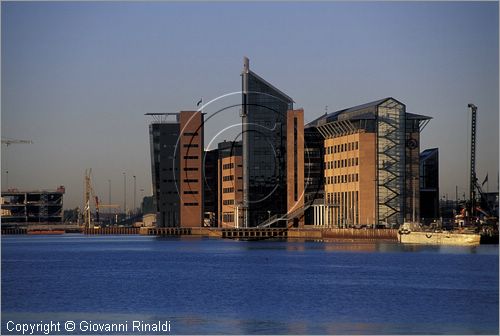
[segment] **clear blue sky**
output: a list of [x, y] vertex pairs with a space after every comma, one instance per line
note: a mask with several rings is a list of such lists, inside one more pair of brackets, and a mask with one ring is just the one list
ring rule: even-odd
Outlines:
[[[50, 3], [2, 2], [1, 43], [1, 125], [2, 137], [32, 139], [35, 144], [2, 146], [2, 188], [6, 187], [5, 170], [9, 170], [9, 186], [21, 189], [66, 187], [65, 208], [82, 206], [84, 168], [93, 168], [96, 193], [107, 202], [108, 196], [108, 179], [112, 179], [112, 203], [123, 204], [123, 171], [127, 174], [128, 205], [132, 203], [132, 174], [137, 176], [137, 197], [151, 193], [151, 176], [147, 112], [176, 112], [182, 109], [192, 109], [201, 95], [207, 101], [220, 95], [240, 90], [242, 57], [248, 55], [253, 70], [294, 98], [297, 107], [304, 107], [306, 121], [323, 114], [326, 106], [332, 111], [391, 96], [405, 103], [409, 112], [428, 115], [434, 118], [422, 133], [421, 149], [440, 147], [441, 193], [454, 198], [456, 184], [461, 194], [468, 191], [468, 103], [475, 103], [479, 108], [478, 177], [482, 181], [488, 171], [490, 191], [497, 189], [499, 138], [498, 2], [494, 2], [276, 3], [136, 3], [56, 2]], [[220, 129], [238, 121], [236, 109], [208, 125], [207, 142]], [[219, 102], [220, 106], [240, 101], [233, 96]], [[215, 111], [217, 104], [206, 109], [208, 113]], [[220, 138], [231, 138], [229, 132]]]

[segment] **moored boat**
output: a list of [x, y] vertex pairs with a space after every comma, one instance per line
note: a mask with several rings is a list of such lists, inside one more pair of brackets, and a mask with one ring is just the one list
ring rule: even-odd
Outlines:
[[473, 232], [459, 231], [449, 231], [441, 230], [425, 231], [419, 224], [413, 223], [404, 223], [398, 231], [398, 241], [402, 243], [409, 244], [447, 245], [468, 246], [480, 245], [481, 235]]

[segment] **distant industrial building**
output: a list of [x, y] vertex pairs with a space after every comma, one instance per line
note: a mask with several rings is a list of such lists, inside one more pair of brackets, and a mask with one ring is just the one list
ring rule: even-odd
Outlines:
[[439, 164], [439, 152], [438, 148], [431, 148], [423, 151], [420, 155], [420, 216], [423, 223], [427, 224], [440, 217], [439, 210]]
[[420, 132], [431, 118], [406, 112], [406, 106], [393, 98], [385, 98], [380, 100], [327, 114], [318, 118], [307, 125], [306, 129], [314, 126], [324, 138], [324, 182], [325, 198], [322, 204], [313, 204], [313, 223], [333, 227], [347, 227], [376, 224], [395, 227], [406, 221], [419, 216], [419, 154]]
[[1, 217], [2, 225], [17, 224], [31, 224], [35, 223], [54, 224], [62, 224], [63, 218], [63, 196], [65, 192], [65, 188], [61, 186], [55, 190], [25, 191], [19, 191], [15, 189], [11, 189], [7, 191], [2, 191], [1, 196], [1, 206], [2, 212]]
[[[201, 112], [195, 111], [182, 111], [178, 113], [171, 113], [149, 114], [156, 118], [155, 122], [150, 124], [150, 137], [153, 185], [154, 200], [157, 211], [157, 227], [199, 227], [203, 221], [203, 161], [202, 157], [204, 145], [203, 128], [203, 116]], [[175, 120], [169, 120], [172, 116]]]

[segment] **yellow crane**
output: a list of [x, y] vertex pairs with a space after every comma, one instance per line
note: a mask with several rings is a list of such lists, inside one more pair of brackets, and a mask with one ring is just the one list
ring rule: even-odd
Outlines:
[[84, 187], [84, 226], [88, 228], [93, 228], [93, 225], [91, 221], [91, 200], [93, 198], [96, 212], [96, 222], [99, 222], [99, 208], [119, 208], [119, 205], [115, 204], [100, 204], [98, 196], [94, 195], [94, 190], [92, 186], [92, 180], [91, 176], [92, 172], [92, 168], [85, 170]]

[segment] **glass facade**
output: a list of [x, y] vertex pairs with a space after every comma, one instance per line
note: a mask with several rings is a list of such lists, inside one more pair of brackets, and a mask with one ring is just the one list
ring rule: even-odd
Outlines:
[[179, 161], [179, 149], [177, 145], [180, 130], [179, 123], [154, 123], [149, 125], [150, 135], [151, 156], [153, 187], [154, 205], [157, 212], [157, 226], [162, 227], [176, 227], [180, 225], [179, 220], [179, 197], [178, 193], [179, 185], [178, 177]]
[[404, 209], [405, 205], [404, 194], [405, 188], [403, 188], [405, 181], [405, 109], [404, 105], [392, 99], [389, 99], [378, 106], [377, 115], [377, 193], [378, 200], [377, 215], [379, 223], [395, 226], [403, 223]]
[[287, 210], [286, 175], [286, 141], [287, 135], [286, 114], [288, 110], [293, 108], [293, 100], [258, 76], [249, 70], [242, 74], [243, 82], [243, 153], [245, 182], [244, 189], [244, 199], [247, 210], [246, 215], [247, 221], [246, 225], [250, 227], [255, 226], [265, 221], [269, 216], [286, 214]]
[[420, 155], [420, 217], [423, 224], [429, 224], [435, 219], [439, 219], [439, 152], [438, 148], [434, 148], [423, 151]]

